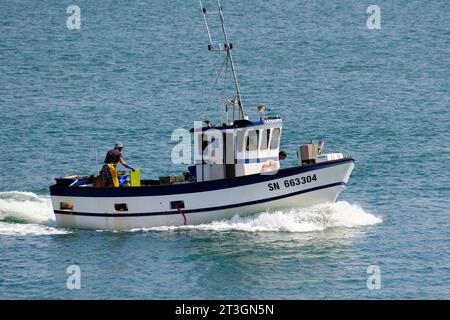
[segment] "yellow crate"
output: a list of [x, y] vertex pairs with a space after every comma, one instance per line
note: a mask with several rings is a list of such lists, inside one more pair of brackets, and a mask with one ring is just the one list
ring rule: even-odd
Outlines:
[[140, 169], [141, 168], [136, 168], [135, 172], [134, 173], [131, 169], [130, 172], [130, 183], [131, 187], [141, 186]]

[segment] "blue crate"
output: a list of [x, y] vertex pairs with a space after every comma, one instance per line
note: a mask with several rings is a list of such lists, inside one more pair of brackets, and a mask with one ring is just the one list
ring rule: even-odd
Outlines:
[[119, 185], [129, 185], [130, 183], [130, 175], [126, 174], [124, 175], [119, 175], [118, 177], [119, 181]]

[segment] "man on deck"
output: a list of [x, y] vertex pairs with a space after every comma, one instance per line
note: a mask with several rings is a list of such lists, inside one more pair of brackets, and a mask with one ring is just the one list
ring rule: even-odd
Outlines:
[[114, 186], [115, 187], [119, 187], [119, 182], [118, 177], [117, 166], [119, 162], [125, 167], [132, 170], [134, 173], [135, 169], [134, 168], [126, 164], [126, 162], [124, 161], [122, 153], [123, 145], [122, 143], [116, 143], [114, 149], [108, 151], [102, 168], [100, 174], [100, 182], [106, 187]]

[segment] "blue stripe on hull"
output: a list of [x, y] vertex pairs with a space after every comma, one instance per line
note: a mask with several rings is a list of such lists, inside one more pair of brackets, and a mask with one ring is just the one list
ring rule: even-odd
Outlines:
[[239, 164], [245, 163], [246, 164], [264, 163], [269, 160], [278, 160], [278, 156], [274, 157], [269, 157], [261, 158], [243, 159], [238, 159], [235, 161]]
[[[274, 201], [294, 196], [301, 194], [342, 185], [343, 186], [347, 185], [343, 182], [334, 183], [326, 185], [303, 190], [291, 193], [269, 198], [258, 200], [229, 205], [203, 208], [187, 210], [182, 210], [185, 214], [220, 210], [236, 208], [268, 202]], [[154, 212], [146, 213], [136, 213], [120, 214], [97, 213], [75, 212], [57, 210], [53, 210], [55, 214], [73, 215], [83, 216], [104, 217], [134, 217], [153, 216], [168, 215], [179, 214], [179, 211]]]
[[225, 189], [248, 185], [257, 183], [266, 182], [307, 172], [340, 165], [347, 163], [354, 162], [351, 158], [344, 159], [306, 166], [281, 169], [274, 175], [268, 175], [256, 174], [232, 178], [200, 182], [159, 186], [124, 187], [114, 188], [77, 187], [70, 187], [54, 185], [50, 186], [50, 192], [51, 196], [86, 197], [137, 197], [195, 193]]

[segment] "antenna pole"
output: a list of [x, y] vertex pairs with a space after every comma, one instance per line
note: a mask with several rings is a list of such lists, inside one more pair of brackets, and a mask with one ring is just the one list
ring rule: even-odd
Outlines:
[[207, 12], [203, 5], [202, 0], [199, 0], [203, 15], [205, 24], [207, 31], [210, 43], [210, 46], [213, 47], [213, 42], [211, 34], [207, 20], [206, 14]]
[[[235, 67], [231, 51], [232, 51], [233, 45], [229, 42], [227, 33], [225, 28], [224, 21], [224, 17], [222, 7], [220, 1], [221, 0], [217, 0], [218, 8], [218, 12], [214, 12], [219, 15], [221, 24], [221, 28], [223, 33], [224, 39], [224, 46], [223, 50], [219, 44], [218, 48], [214, 46], [214, 44], [210, 29], [208, 24], [207, 15], [207, 10], [204, 8], [202, 0], [199, 0], [203, 15], [210, 43], [208, 47], [210, 51], [220, 51], [225, 50], [227, 54], [227, 62], [230, 64], [234, 83], [236, 94], [237, 103], [239, 107], [239, 119], [245, 119], [245, 114], [243, 105]], [[232, 113], [234, 114], [234, 108]], [[233, 119], [234, 121], [234, 115]]]
[[222, 7], [220, 1], [221, 0], [217, 0], [218, 2], [218, 6], [222, 29], [224, 35], [225, 45], [224, 43], [225, 47], [227, 53], [231, 68], [234, 82], [237, 96], [238, 100], [238, 104], [240, 112], [240, 119], [244, 119], [245, 116], [244, 111], [240, 90], [238, 83], [236, 72], [233, 59], [232, 56], [231, 49], [232, 51], [232, 45], [230, 45], [226, 31], [224, 23], [224, 19]]

